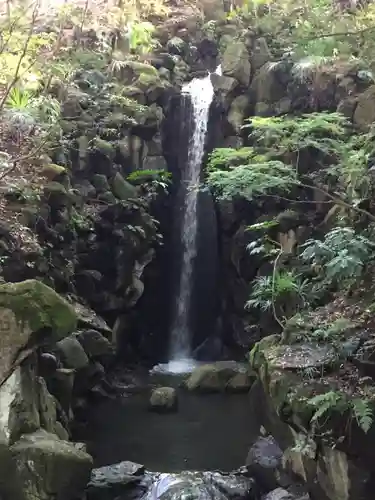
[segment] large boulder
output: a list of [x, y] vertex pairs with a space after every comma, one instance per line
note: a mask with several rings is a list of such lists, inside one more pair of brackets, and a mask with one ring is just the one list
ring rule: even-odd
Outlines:
[[228, 45], [223, 55], [222, 66], [222, 71], [223, 75], [235, 78], [239, 83], [245, 87], [248, 87], [250, 83], [251, 72], [251, 68], [248, 51], [244, 43], [239, 41], [236, 41]]
[[42, 342], [55, 343], [68, 335], [76, 329], [77, 316], [71, 305], [53, 290], [38, 280], [28, 280], [20, 283], [9, 283], [0, 285], [0, 315], [1, 323], [0, 346], [1, 355], [0, 366], [0, 386], [9, 375], [14, 367]]
[[210, 393], [227, 391], [228, 392], [247, 392], [250, 388], [253, 381], [253, 377], [249, 372], [246, 366], [233, 361], [223, 361], [214, 363], [203, 365], [194, 370], [185, 382], [185, 387], [190, 391]]
[[41, 429], [31, 434], [25, 435], [11, 447], [12, 458], [16, 465], [18, 481], [23, 493], [24, 500], [72, 500], [81, 496], [89, 480], [93, 462], [91, 456], [74, 444], [60, 440], [56, 436]]

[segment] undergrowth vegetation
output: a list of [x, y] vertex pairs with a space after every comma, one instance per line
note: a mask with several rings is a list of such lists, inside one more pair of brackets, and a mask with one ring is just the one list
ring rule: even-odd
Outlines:
[[[375, 252], [374, 227], [374, 208], [371, 201], [374, 179], [370, 169], [374, 151], [373, 130], [359, 135], [343, 115], [336, 113], [321, 112], [296, 117], [292, 116], [263, 118], [254, 116], [245, 128], [249, 131], [248, 146], [238, 149], [217, 149], [211, 154], [206, 172], [206, 182], [216, 198], [249, 203], [257, 217], [247, 229], [251, 241], [247, 244], [246, 251], [259, 272], [250, 285], [249, 297], [245, 305], [246, 310], [259, 319], [257, 311], [273, 318], [274, 328], [281, 333], [280, 339], [283, 344], [327, 343], [334, 349], [337, 366], [347, 366], [353, 344], [345, 340], [356, 325], [344, 317], [319, 325], [309, 323], [308, 315], [337, 297], [349, 297], [361, 290], [361, 284], [373, 271]], [[339, 387], [334, 390], [311, 396], [303, 402], [312, 410], [310, 422], [312, 436], [319, 435], [333, 414], [344, 416], [350, 426], [352, 421], [367, 434], [373, 423], [373, 392], [367, 394], [366, 387], [356, 394], [347, 394]], [[311, 381], [324, 377], [323, 371], [310, 367], [302, 371], [302, 379]], [[316, 222], [320, 210], [320, 220]]]
[[231, 10], [228, 16], [229, 21], [236, 22], [241, 26], [246, 27], [250, 26], [255, 30], [265, 35], [276, 57], [282, 56], [286, 51], [297, 60], [301, 61], [301, 73], [311, 65], [326, 64], [335, 60], [348, 57], [373, 63], [374, 57], [375, 5], [371, 2], [344, 2], [340, 0], [305, 0], [301, 1], [293, 0], [244, 0], [241, 4]]

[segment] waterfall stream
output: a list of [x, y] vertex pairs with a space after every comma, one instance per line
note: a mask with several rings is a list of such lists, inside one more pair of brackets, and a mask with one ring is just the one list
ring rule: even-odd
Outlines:
[[174, 316], [171, 330], [170, 345], [170, 361], [168, 365], [168, 371], [175, 372], [189, 372], [194, 364], [191, 354], [191, 335], [189, 323], [194, 259], [197, 252], [197, 203], [202, 162], [204, 153], [210, 106], [214, 96], [214, 91], [211, 81], [210, 75], [202, 79], [194, 79], [183, 87], [182, 94], [190, 100], [192, 108], [193, 128], [189, 143], [188, 159], [182, 175], [182, 180], [184, 192], [183, 209], [183, 217], [181, 227], [181, 239], [183, 251], [182, 263]]

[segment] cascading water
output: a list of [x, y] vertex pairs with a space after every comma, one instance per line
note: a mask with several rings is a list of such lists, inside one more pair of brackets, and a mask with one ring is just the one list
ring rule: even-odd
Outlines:
[[174, 318], [172, 325], [170, 343], [170, 361], [168, 365], [168, 371], [179, 372], [189, 371], [195, 365], [191, 357], [191, 339], [189, 323], [189, 317], [191, 298], [193, 265], [197, 250], [197, 207], [198, 189], [205, 144], [210, 106], [213, 99], [214, 91], [209, 74], [205, 79], [194, 79], [188, 84], [183, 87], [182, 92], [191, 102], [193, 117], [193, 129], [189, 144], [188, 159], [185, 169], [182, 175], [182, 181], [184, 190], [183, 217], [181, 228], [181, 239], [183, 250], [182, 266], [181, 271]]

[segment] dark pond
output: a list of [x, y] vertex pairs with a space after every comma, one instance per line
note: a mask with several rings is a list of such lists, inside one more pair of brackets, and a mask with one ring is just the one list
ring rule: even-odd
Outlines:
[[195, 395], [178, 388], [179, 406], [177, 413], [167, 414], [152, 413], [147, 409], [151, 388], [156, 385], [178, 386], [180, 379], [176, 376], [153, 376], [148, 377], [125, 394], [117, 399], [98, 402], [91, 408], [89, 425], [86, 429], [88, 447], [94, 458], [96, 467], [126, 460], [134, 461], [145, 465], [148, 470], [171, 472], [186, 470], [216, 470], [231, 471], [243, 465], [252, 440], [258, 434], [249, 404], [248, 395], [231, 395], [217, 394]]

